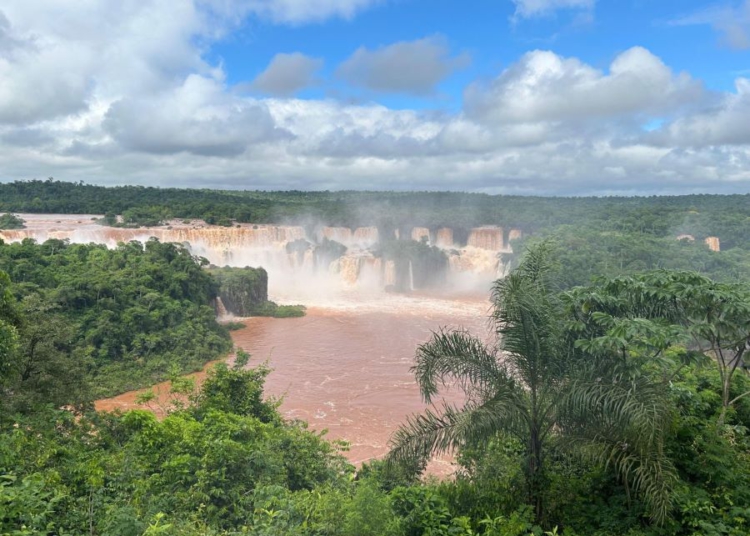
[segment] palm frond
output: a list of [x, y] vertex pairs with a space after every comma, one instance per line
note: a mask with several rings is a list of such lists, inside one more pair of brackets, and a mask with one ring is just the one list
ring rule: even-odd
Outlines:
[[497, 334], [506, 364], [529, 386], [552, 382], [563, 374], [567, 360], [561, 358], [560, 352], [566, 348], [560, 344], [561, 336], [560, 306], [544, 288], [540, 288], [535, 280], [529, 280], [520, 273], [515, 273], [495, 283], [494, 290], [495, 309], [493, 315]]
[[482, 342], [465, 331], [459, 330], [442, 330], [434, 333], [430, 341], [418, 347], [416, 354], [416, 364], [412, 369], [419, 385], [423, 399], [428, 403], [432, 403], [432, 397], [437, 394], [439, 385], [446, 385], [449, 380], [454, 379], [468, 396], [479, 401], [485, 400], [493, 395], [497, 385], [509, 382], [495, 354]]
[[[624, 441], [633, 441], [634, 436], [641, 444], [654, 445], [662, 441], [670, 419], [670, 406], [664, 397], [664, 391], [661, 385], [655, 384], [644, 377], [627, 380], [610, 377], [604, 378], [575, 379], [566, 390], [560, 406], [561, 423], [569, 429], [579, 426], [590, 437], [604, 436], [613, 434]], [[630, 438], [622, 436], [630, 431], [634, 432]]]
[[492, 399], [483, 404], [468, 404], [461, 408], [444, 403], [440, 412], [430, 409], [421, 414], [413, 415], [407, 419], [407, 423], [394, 433], [390, 443], [391, 449], [388, 457], [393, 461], [410, 461], [427, 459], [438, 453], [453, 451], [466, 444], [489, 439], [501, 429], [518, 435], [527, 417], [519, 408], [514, 398], [506, 394]]
[[601, 438], [579, 445], [578, 452], [588, 453], [591, 460], [603, 466], [612, 468], [621, 479], [631, 484], [635, 492], [642, 497], [648, 507], [649, 515], [654, 523], [661, 524], [668, 516], [672, 508], [672, 492], [678, 480], [676, 471], [671, 461], [662, 449], [646, 448], [639, 444], [615, 440], [605, 441]]
[[610, 378], [572, 382], [562, 403], [560, 424], [564, 429], [561, 436], [565, 442], [577, 445], [579, 451], [587, 452], [599, 463], [613, 468], [622, 479], [632, 483], [635, 491], [642, 495], [649, 506], [651, 518], [659, 523], [665, 519], [671, 508], [670, 495], [676, 481], [676, 474], [670, 460], [664, 454], [664, 440], [670, 420], [670, 406], [664, 399], [664, 389], [645, 378], [636, 378], [629, 381], [614, 381]]

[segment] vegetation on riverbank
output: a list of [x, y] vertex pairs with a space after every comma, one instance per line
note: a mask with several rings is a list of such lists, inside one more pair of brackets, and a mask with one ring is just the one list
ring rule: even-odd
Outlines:
[[[231, 343], [227, 330], [217, 323], [212, 303], [218, 290], [217, 283], [183, 246], [150, 240], [145, 245], [137, 242], [123, 244], [112, 250], [103, 245], [70, 244], [59, 240], [49, 240], [41, 245], [27, 239], [20, 243], [0, 244], [0, 270], [8, 273], [12, 282], [7, 288], [14, 299], [12, 308], [20, 318], [15, 326], [23, 345], [14, 371], [19, 380], [6, 402], [24, 398], [25, 386], [41, 382], [53, 389], [63, 378], [73, 375], [69, 385], [85, 385], [89, 400], [147, 386], [162, 380], [172, 371], [192, 372], [229, 351]], [[85, 398], [77, 395], [69, 399], [54, 396], [50, 402], [69, 404], [84, 402]]]
[[[750, 291], [745, 285], [717, 283], [691, 272], [659, 271], [602, 279], [589, 286], [559, 293], [554, 251], [548, 244], [535, 248], [507, 280], [496, 283], [493, 321], [500, 336], [499, 346], [486, 346], [462, 331], [442, 331], [418, 349], [415, 373], [425, 397], [434, 398], [445, 381], [455, 378], [468, 394], [465, 407], [440, 407], [422, 416], [415, 416], [396, 437], [388, 461], [369, 463], [356, 472], [337, 452], [338, 446], [305, 429], [304, 423], [284, 421], [274, 402], [263, 399], [264, 368], [237, 370], [218, 365], [198, 392], [189, 382], [175, 382], [174, 389], [189, 396], [190, 404], [176, 403], [167, 417], [159, 422], [147, 411], [131, 411], [120, 415], [52, 409], [64, 403], [74, 404], [86, 386], [86, 370], [76, 372], [75, 340], [77, 326], [28, 297], [48, 298], [42, 286], [28, 278], [12, 283], [0, 274], [0, 534], [231, 534], [336, 536], [522, 536], [561, 533], [567, 536], [745, 535], [750, 530], [750, 380], [743, 359], [749, 335]], [[96, 246], [64, 246], [60, 257], [47, 250], [61, 245], [19, 244], [16, 249], [0, 246], [0, 258], [39, 263], [35, 277], [67, 278], [76, 258], [107, 260]], [[456, 449], [459, 471], [454, 481], [420, 483], [418, 477], [432, 451]], [[169, 251], [179, 260], [181, 253], [177, 246], [150, 244], [138, 251], [113, 250], [122, 267], [145, 262], [156, 277], [160, 260]], [[45, 326], [45, 338], [34, 335], [32, 326]], [[41, 257], [28, 257], [34, 248], [47, 248]]]
[[445, 283], [448, 269], [448, 257], [444, 251], [439, 248], [428, 245], [425, 241], [405, 240], [391, 240], [381, 242], [375, 254], [386, 261], [393, 261], [395, 269], [395, 290], [400, 292], [418, 289], [433, 288], [439, 288]]

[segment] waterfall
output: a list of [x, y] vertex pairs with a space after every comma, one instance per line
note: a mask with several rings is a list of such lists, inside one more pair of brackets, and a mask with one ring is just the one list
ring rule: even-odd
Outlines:
[[360, 227], [355, 230], [352, 237], [352, 244], [362, 248], [370, 248], [379, 242], [379, 233], [377, 227], [371, 226], [373, 227]]
[[429, 245], [430, 241], [430, 232], [428, 228], [422, 227], [415, 227], [412, 229], [411, 236], [412, 240], [419, 242], [423, 240], [424, 237]]
[[392, 286], [396, 285], [396, 270], [395, 263], [392, 259], [385, 262], [384, 269], [384, 286]]
[[[52, 215], [27, 215], [27, 229], [0, 231], [0, 237], [7, 242], [17, 242], [29, 237], [41, 242], [51, 238], [66, 239], [73, 243], [99, 243], [112, 247], [132, 241], [147, 242], [151, 236], [163, 242], [177, 242], [185, 245], [193, 255], [204, 257], [211, 263], [217, 265], [264, 267], [268, 271], [270, 292], [277, 293], [314, 291], [323, 294], [342, 289], [348, 290], [366, 288], [374, 290], [400, 285], [404, 290], [415, 290], [414, 265], [397, 267], [393, 260], [375, 258], [372, 249], [381, 237], [375, 226], [357, 228], [318, 226], [315, 235], [309, 235], [303, 226], [259, 225], [243, 224], [232, 227], [213, 226], [194, 220], [189, 223], [174, 222], [169, 226], [136, 229], [103, 227], [88, 220]], [[487, 282], [504, 275], [508, 267], [498, 261], [498, 253], [506, 246], [502, 228], [495, 226], [476, 227], [470, 231], [466, 248], [454, 242], [454, 231], [445, 226], [432, 231], [427, 227], [418, 227], [394, 229], [394, 236], [419, 240], [424, 238], [447, 253], [449, 260], [448, 285], [457, 288], [486, 288]], [[334, 247], [325, 255], [319, 256], [315, 244], [325, 237], [337, 241], [349, 249], [342, 255]], [[720, 246], [718, 239], [710, 237], [707, 241], [709, 247], [718, 250]], [[508, 240], [520, 237], [521, 231], [510, 228]], [[218, 315], [226, 314], [220, 307], [224, 304], [216, 303]]]
[[492, 226], [481, 227], [472, 229], [468, 238], [468, 246], [469, 246], [481, 249], [496, 251], [502, 250], [504, 245], [503, 234], [503, 228]]
[[215, 304], [215, 308], [216, 314], [218, 318], [222, 318], [228, 316], [228, 312], [221, 298], [217, 296], [216, 299]]
[[710, 250], [715, 252], [719, 252], [721, 251], [720, 240], [718, 237], [707, 237], [706, 239], [705, 237], [705, 242], [708, 246]]
[[436, 246], [445, 249], [449, 249], [453, 247], [454, 243], [453, 230], [449, 228], [442, 228], [437, 231], [436, 240]]

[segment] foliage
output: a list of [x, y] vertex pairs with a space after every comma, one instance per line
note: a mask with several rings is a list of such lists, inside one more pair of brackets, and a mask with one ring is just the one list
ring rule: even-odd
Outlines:
[[730, 394], [735, 373], [746, 374], [745, 355], [750, 344], [750, 327], [747, 322], [750, 317], [750, 287], [742, 284], [730, 284], [718, 283], [706, 277], [690, 272], [654, 271], [632, 276], [600, 281], [595, 289], [577, 289], [569, 294], [569, 303], [579, 325], [579, 331], [591, 339], [591, 345], [601, 346], [613, 341], [624, 350], [623, 334], [642, 338], [647, 335], [652, 342], [657, 335], [660, 339], [655, 349], [661, 352], [676, 342], [685, 342], [697, 356], [711, 356], [722, 379], [722, 421], [725, 413], [733, 404], [750, 393], [746, 391], [735, 395]]
[[18, 336], [17, 327], [18, 317], [15, 305], [15, 301], [11, 292], [11, 282], [9, 276], [4, 272], [0, 271], [0, 387], [7, 383], [7, 378], [14, 365], [14, 359], [18, 345]]
[[213, 268], [209, 271], [219, 285], [218, 294], [228, 312], [241, 317], [251, 316], [252, 312], [263, 306], [268, 300], [268, 274], [264, 268], [235, 268], [225, 267], [223, 268]]
[[63, 400], [52, 393], [61, 385], [64, 392], [80, 384], [79, 377], [84, 376], [91, 387], [89, 396], [100, 397], [152, 384], [166, 377], [173, 366], [184, 372], [197, 370], [230, 349], [230, 342], [227, 331], [217, 324], [211, 303], [216, 296], [217, 284], [183, 246], [150, 240], [146, 245], [135, 242], [122, 244], [111, 251], [102, 245], [81, 245], [50, 239], [42, 245], [28, 239], [20, 243], [0, 245], [0, 269], [8, 272], [13, 283], [10, 289], [20, 301], [18, 306], [27, 320], [15, 324], [15, 330], [25, 338], [11, 370], [4, 379], [13, 383], [17, 399], [27, 384], [49, 403], [58, 403]]
[[448, 258], [445, 252], [439, 248], [429, 245], [423, 241], [418, 242], [413, 240], [390, 240], [381, 243], [376, 254], [395, 263], [396, 275], [395, 290], [402, 291], [435, 287], [445, 282], [448, 265]]
[[247, 316], [264, 316], [278, 318], [295, 318], [305, 316], [306, 312], [306, 307], [302, 305], [279, 305], [272, 301], [268, 301], [254, 310]]
[[227, 322], [223, 324], [226, 329], [231, 332], [232, 331], [237, 331], [245, 328], [246, 324], [243, 323], [238, 321], [230, 321], [232, 322]]
[[[148, 227], [162, 225], [165, 220], [169, 219], [169, 210], [163, 207], [153, 206], [145, 206], [141, 207], [133, 207], [126, 210], [122, 213], [122, 219], [121, 223], [115, 223], [115, 226], [130, 227], [139, 227], [143, 226]], [[111, 218], [108, 220], [105, 216], [105, 223], [109, 223]]]
[[264, 268], [235, 268], [225, 267], [223, 268], [211, 268], [210, 273], [215, 278], [219, 285], [218, 295], [229, 313], [242, 317], [263, 316], [278, 318], [303, 317], [307, 308], [301, 305], [280, 305], [268, 300], [268, 274]]
[[149, 412], [138, 410], [122, 414], [98, 414], [76, 419], [60, 410], [48, 410], [0, 431], [0, 476], [0, 507], [5, 507], [0, 518], [1, 533], [22, 534], [21, 530], [75, 534], [92, 533], [121, 534], [164, 533], [170, 526], [176, 531], [204, 533], [252, 526], [257, 495], [262, 489], [279, 488], [300, 495], [326, 484], [346, 481], [351, 469], [321, 435], [307, 431], [301, 423], [283, 421], [272, 403], [262, 401], [263, 369], [240, 371], [218, 366], [211, 373], [190, 407], [175, 411], [160, 422]]
[[547, 487], [546, 456], [552, 443], [571, 448], [598, 464], [609, 466], [647, 500], [653, 520], [662, 522], [670, 511], [670, 493], [674, 478], [670, 461], [663, 454], [664, 435], [670, 415], [665, 399], [665, 385], [641, 373], [638, 361], [614, 352], [585, 352], [564, 329], [564, 309], [552, 291], [549, 279], [549, 250], [543, 245], [528, 252], [523, 264], [507, 278], [496, 283], [493, 294], [495, 331], [499, 339], [497, 347], [490, 347], [463, 331], [440, 331], [418, 349], [414, 371], [424, 400], [431, 404], [441, 386], [454, 379], [466, 394], [466, 404], [461, 408], [445, 404], [439, 412], [431, 410], [413, 418], [395, 435], [391, 456], [395, 459], [425, 458], [435, 453], [489, 441], [500, 431], [516, 437], [524, 447], [525, 476], [529, 502], [534, 505], [537, 522], [545, 522], [543, 490]]
[[555, 279], [561, 288], [568, 289], [576, 286], [589, 285], [595, 277], [613, 277], [632, 274], [654, 269], [665, 269], [683, 271], [696, 271], [719, 281], [734, 282], [750, 279], [750, 242], [739, 242], [743, 245], [729, 250], [722, 238], [722, 252], [714, 252], [701, 242], [677, 241], [672, 233], [664, 236], [617, 230], [611, 231], [585, 225], [567, 225], [542, 230], [537, 236], [528, 235], [514, 244], [515, 254], [505, 254], [505, 261], [515, 266], [519, 263], [524, 251], [540, 241], [552, 238], [556, 246], [555, 256], [558, 262], [555, 268]]
[[30, 413], [39, 405], [51, 404], [57, 407], [67, 405], [81, 407], [92, 399], [86, 369], [91, 363], [85, 351], [75, 343], [76, 334], [73, 324], [61, 314], [59, 305], [46, 301], [40, 294], [29, 294], [18, 305], [19, 320], [18, 329], [20, 344], [9, 369], [5, 371], [4, 380], [7, 386], [0, 406], [4, 411]]
[[314, 251], [317, 266], [323, 266], [327, 267], [332, 261], [338, 259], [346, 253], [347, 247], [336, 241], [324, 237], [320, 243], [316, 244]]

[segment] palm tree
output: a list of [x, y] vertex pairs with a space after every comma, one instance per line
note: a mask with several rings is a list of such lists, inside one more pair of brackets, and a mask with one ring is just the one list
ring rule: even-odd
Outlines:
[[521, 265], [506, 278], [495, 282], [492, 293], [493, 311], [491, 318], [496, 337], [495, 343], [487, 345], [464, 330], [442, 330], [433, 334], [432, 339], [418, 348], [413, 370], [425, 401], [432, 404], [441, 387], [455, 382], [466, 395], [463, 407], [446, 404], [412, 417], [394, 435], [389, 459], [393, 462], [424, 460], [435, 454], [487, 441], [500, 433], [515, 436], [525, 447], [525, 472], [529, 503], [533, 505], [538, 522], [544, 519], [543, 489], [546, 454], [552, 443], [609, 466], [647, 500], [653, 520], [664, 521], [670, 508], [669, 490], [675, 474], [663, 451], [664, 433], [669, 415], [664, 386], [634, 367], [627, 353], [616, 355], [583, 351], [570, 330], [565, 306], [551, 285], [550, 244], [544, 243], [527, 252]]

